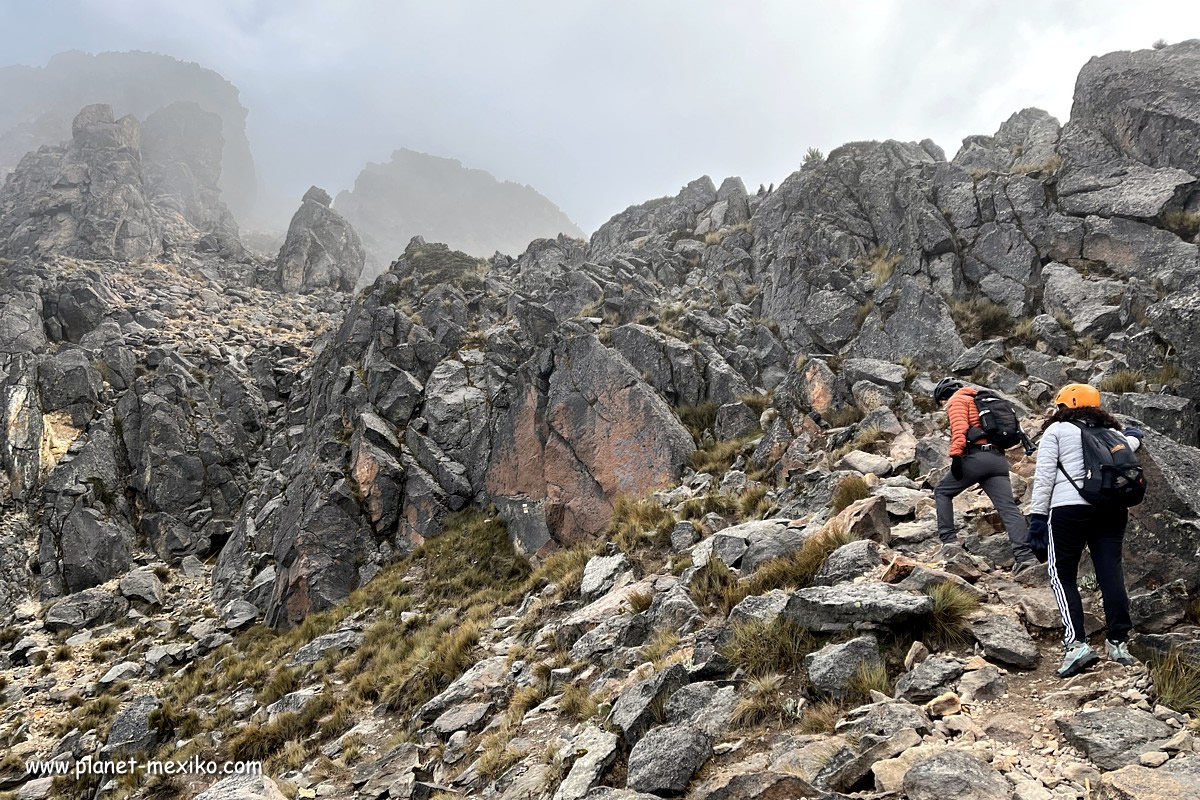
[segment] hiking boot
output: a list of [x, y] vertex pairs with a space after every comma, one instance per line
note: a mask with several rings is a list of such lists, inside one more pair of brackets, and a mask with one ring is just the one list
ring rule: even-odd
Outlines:
[[1114, 642], [1110, 640], [1106, 642], [1107, 646], [1107, 652], [1109, 659], [1125, 666], [1133, 666], [1138, 663], [1137, 659], [1131, 655], [1126, 642]]
[[1066, 647], [1062, 663], [1055, 673], [1061, 678], [1070, 677], [1083, 671], [1098, 661], [1099, 657], [1095, 650], [1086, 642], [1080, 641], [1072, 643]]

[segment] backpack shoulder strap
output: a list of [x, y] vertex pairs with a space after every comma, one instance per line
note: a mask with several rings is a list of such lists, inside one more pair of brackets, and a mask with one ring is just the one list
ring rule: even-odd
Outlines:
[[1057, 468], [1063, 475], [1077, 492], [1082, 495], [1082, 489], [1069, 474], [1065, 469], [1060, 460], [1057, 464]]

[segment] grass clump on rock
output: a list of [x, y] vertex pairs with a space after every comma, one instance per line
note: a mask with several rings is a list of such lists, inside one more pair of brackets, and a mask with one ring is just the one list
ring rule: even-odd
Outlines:
[[955, 298], [950, 301], [949, 307], [952, 318], [965, 343], [970, 346], [988, 338], [1008, 336], [1013, 333], [1014, 322], [1005, 307], [979, 296], [974, 296], [969, 298]]
[[1196, 715], [1200, 714], [1200, 663], [1187, 657], [1176, 648], [1171, 648], [1166, 655], [1152, 661], [1149, 666], [1150, 675], [1160, 703], [1178, 712]]
[[784, 717], [784, 700], [783, 691], [784, 677], [779, 674], [767, 674], [750, 678], [745, 685], [745, 696], [740, 699], [734, 709], [732, 721], [736, 725], [742, 727], [755, 727], [767, 724], [781, 725]]
[[936, 648], [950, 648], [963, 646], [969, 641], [968, 630], [968, 616], [979, 608], [978, 600], [961, 587], [947, 581], [935, 585], [928, 589], [927, 593], [933, 601], [932, 609], [926, 621], [922, 635], [925, 642]]
[[795, 623], [782, 617], [769, 621], [755, 620], [734, 625], [731, 641], [723, 649], [724, 655], [732, 667], [743, 669], [748, 675], [761, 676], [780, 673], [785, 675], [802, 669], [804, 659], [817, 645], [812, 635]]
[[808, 538], [799, 549], [787, 555], [766, 561], [750, 576], [742, 582], [743, 597], [762, 594], [772, 590], [782, 588], [796, 589], [808, 587], [832, 552], [842, 546], [856, 540], [856, 536], [841, 525], [832, 525]]
[[1116, 394], [1122, 394], [1136, 392], [1143, 375], [1139, 372], [1132, 370], [1118, 370], [1103, 379], [1099, 387], [1101, 391]]
[[870, 490], [864, 479], [857, 475], [847, 475], [840, 480], [833, 491], [831, 511], [836, 515], [855, 502], [865, 499], [870, 496]]

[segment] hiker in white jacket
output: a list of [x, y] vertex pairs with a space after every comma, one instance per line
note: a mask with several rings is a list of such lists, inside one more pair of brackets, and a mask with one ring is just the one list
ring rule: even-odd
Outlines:
[[[1122, 568], [1122, 544], [1128, 516], [1125, 507], [1098, 507], [1089, 504], [1074, 486], [1082, 485], [1085, 463], [1080, 424], [1121, 430], [1119, 422], [1101, 407], [1098, 389], [1084, 384], [1072, 384], [1062, 388], [1054, 399], [1058, 409], [1040, 440], [1031, 506], [1031, 538], [1048, 540], [1048, 568], [1051, 586], [1065, 627], [1065, 656], [1057, 673], [1061, 678], [1079, 673], [1100, 659], [1087, 641], [1081, 597], [1077, 583], [1078, 567], [1085, 545], [1090, 552], [1102, 596], [1107, 628], [1107, 652], [1111, 659], [1125, 665], [1136, 664], [1125, 643], [1132, 626]], [[1127, 427], [1123, 432], [1132, 451], [1141, 444], [1141, 431]]]

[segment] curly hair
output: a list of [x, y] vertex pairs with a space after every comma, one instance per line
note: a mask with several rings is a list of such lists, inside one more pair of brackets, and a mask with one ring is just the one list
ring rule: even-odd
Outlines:
[[1110, 413], [1098, 407], [1082, 407], [1076, 408], [1060, 407], [1051, 418], [1050, 422], [1061, 422], [1080, 421], [1095, 427], [1111, 428], [1120, 430], [1122, 427], [1118, 420]]

